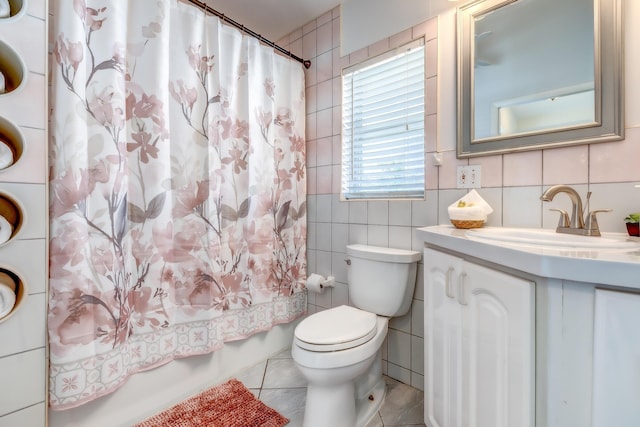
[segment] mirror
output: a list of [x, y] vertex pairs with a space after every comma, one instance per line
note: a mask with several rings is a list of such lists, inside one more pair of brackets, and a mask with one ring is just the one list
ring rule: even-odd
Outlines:
[[458, 158], [587, 143], [617, 140], [624, 138], [621, 0], [477, 0], [458, 9]]

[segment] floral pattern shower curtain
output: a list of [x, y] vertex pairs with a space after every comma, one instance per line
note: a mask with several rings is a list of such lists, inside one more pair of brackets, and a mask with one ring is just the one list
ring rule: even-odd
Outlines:
[[302, 67], [193, 6], [169, 0], [103, 1], [57, 1], [52, 91], [52, 140], [50, 166], [50, 288], [48, 324], [50, 345], [50, 406], [54, 409], [69, 409], [116, 390], [131, 375], [181, 357], [212, 352], [228, 341], [241, 339], [304, 315], [306, 214], [304, 77]]

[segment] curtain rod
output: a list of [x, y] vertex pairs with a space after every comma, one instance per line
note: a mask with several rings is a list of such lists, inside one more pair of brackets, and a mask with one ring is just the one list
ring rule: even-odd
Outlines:
[[303, 64], [306, 69], [309, 69], [311, 65], [311, 61], [302, 59], [291, 52], [287, 50], [257, 33], [247, 28], [243, 25], [233, 20], [209, 6], [205, 3], [198, 0], [186, 0], [190, 3], [220, 18], [224, 21], [246, 33], [251, 36], [268, 45], [287, 56]]

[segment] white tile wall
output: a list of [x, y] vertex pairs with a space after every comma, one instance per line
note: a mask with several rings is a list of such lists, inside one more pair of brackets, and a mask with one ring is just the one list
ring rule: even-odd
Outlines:
[[24, 408], [23, 410], [9, 414], [0, 418], [0, 427], [32, 426], [44, 426], [44, 415], [46, 410], [44, 402]]
[[[46, 102], [46, 81], [44, 75], [33, 72], [29, 72], [26, 81], [25, 86], [16, 93], [7, 94], [0, 102], [0, 115], [12, 121], [16, 124], [25, 128], [29, 128], [44, 129], [45, 117], [46, 108], [44, 106]], [[4, 28], [0, 26], [0, 35]], [[20, 102], [20, 100], [29, 100], [29, 102]], [[30, 39], [36, 42], [37, 39]]]
[[0, 402], [0, 414], [4, 415], [26, 407], [41, 403], [45, 400], [45, 390], [43, 378], [45, 377], [45, 348], [38, 349], [0, 358], [0, 369], [4, 384], [9, 386], [3, 386], [2, 395]]
[[[29, 0], [27, 3], [27, 14], [39, 18], [44, 21], [46, 19], [48, 11], [47, 10], [46, 0]], [[55, 0], [49, 0], [53, 3]]]
[[[37, 294], [30, 294], [24, 302], [24, 306], [19, 309], [14, 315], [0, 326], [0, 342], [3, 344], [0, 347], [0, 364], [3, 356], [15, 355], [21, 352], [37, 349], [43, 349], [45, 345], [46, 334], [44, 328], [46, 313], [46, 297], [44, 292]], [[37, 363], [44, 365], [43, 360]]]
[[0, 38], [14, 49], [25, 63], [28, 70], [25, 87], [0, 97], [0, 116], [9, 120], [19, 127], [25, 138], [25, 147], [23, 155], [15, 165], [4, 171], [0, 171], [0, 192], [18, 201], [24, 209], [22, 227], [15, 239], [0, 247], [0, 267], [14, 272], [22, 279], [27, 294], [11, 316], [0, 324], [0, 375], [2, 379], [0, 390], [0, 427], [19, 426], [44, 426], [46, 422], [47, 365], [46, 360], [46, 305], [47, 269], [46, 240], [48, 207], [46, 202], [47, 150], [47, 128], [46, 124], [47, 102], [47, 13], [45, 0], [29, 0], [27, 13], [18, 18], [0, 22]]
[[[28, 15], [24, 15], [20, 20], [20, 31], [15, 32], [11, 31], [3, 32], [2, 36], [2, 40], [16, 50], [20, 51], [23, 60], [27, 65], [29, 71], [41, 75], [45, 75], [47, 56], [43, 54], [42, 49], [33, 49], [34, 39], [38, 41], [45, 40], [45, 27], [43, 18], [39, 18]], [[25, 34], [30, 35], [25, 38]]]

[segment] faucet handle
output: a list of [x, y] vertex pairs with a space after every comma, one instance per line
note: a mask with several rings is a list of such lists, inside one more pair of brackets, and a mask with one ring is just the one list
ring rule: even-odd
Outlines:
[[585, 229], [589, 231], [588, 235], [595, 236], [600, 236], [599, 226], [597, 220], [596, 214], [602, 212], [611, 212], [613, 209], [595, 209], [597, 210], [590, 211], [586, 219]]
[[566, 228], [570, 227], [570, 219], [568, 213], [561, 209], [551, 208], [548, 210], [553, 211], [560, 212], [560, 216], [558, 224], [558, 228]]

